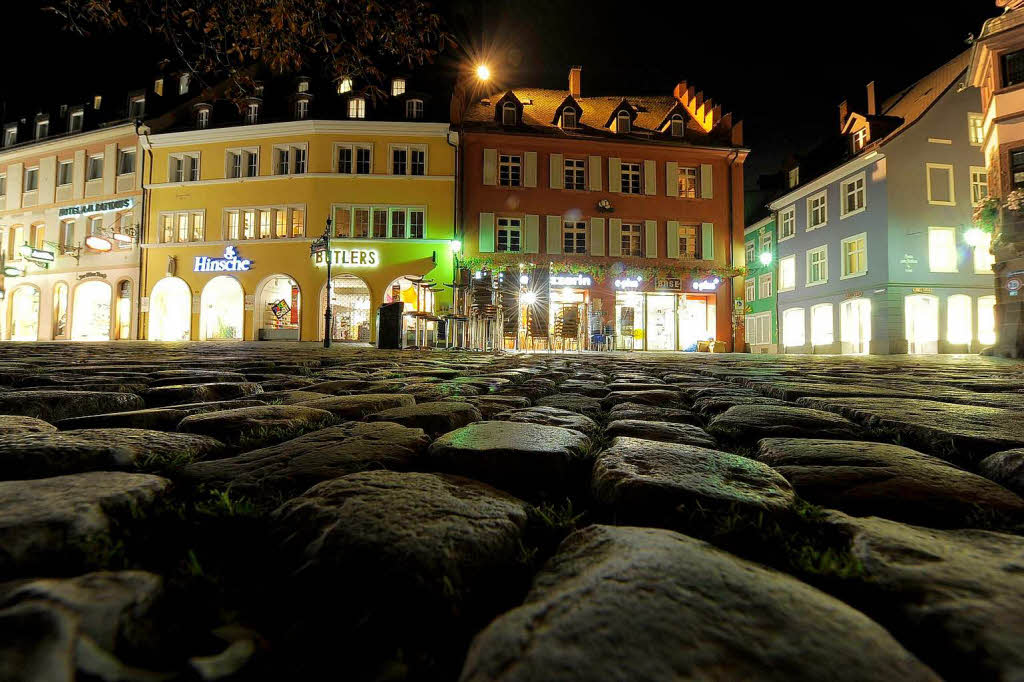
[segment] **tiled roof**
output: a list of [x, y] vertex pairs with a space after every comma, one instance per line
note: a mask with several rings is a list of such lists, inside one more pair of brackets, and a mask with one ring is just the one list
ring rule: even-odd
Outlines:
[[888, 139], [895, 136], [922, 116], [938, 98], [964, 74], [970, 63], [970, 51], [969, 48], [953, 59], [902, 91], [884, 101], [879, 112], [881, 115], [902, 118], [903, 122], [897, 128], [887, 135]]

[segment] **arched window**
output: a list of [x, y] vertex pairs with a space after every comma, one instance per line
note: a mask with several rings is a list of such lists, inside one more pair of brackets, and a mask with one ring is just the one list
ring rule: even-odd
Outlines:
[[504, 102], [502, 110], [502, 121], [503, 125], [512, 126], [517, 124], [517, 118], [516, 105], [512, 102]]
[[782, 318], [782, 327], [783, 345], [787, 347], [799, 347], [805, 345], [805, 324], [804, 309], [800, 308], [795, 308], [784, 311]]
[[631, 128], [631, 118], [629, 112], [624, 110], [617, 113], [616, 128], [616, 132], [621, 133], [629, 133]]
[[972, 339], [972, 314], [973, 302], [970, 296], [961, 294], [948, 296], [947, 303], [947, 341], [952, 344], [969, 344]]
[[812, 345], [828, 345], [834, 342], [834, 322], [833, 305], [829, 303], [816, 305], [811, 307], [811, 341]]
[[684, 120], [678, 113], [672, 116], [670, 123], [670, 133], [672, 137], [682, 137], [684, 129]]
[[406, 118], [412, 120], [418, 120], [423, 118], [424, 108], [424, 104], [422, 100], [418, 99], [411, 99], [406, 102], [405, 108], [406, 110]]
[[575, 129], [577, 126], [577, 112], [575, 108], [571, 107], [564, 107], [562, 114], [562, 127], [565, 129]]

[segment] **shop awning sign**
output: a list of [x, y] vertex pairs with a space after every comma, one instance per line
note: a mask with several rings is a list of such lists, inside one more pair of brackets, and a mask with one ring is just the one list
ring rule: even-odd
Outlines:
[[581, 274], [575, 274], [573, 275], [551, 275], [549, 280], [550, 286], [571, 287], [588, 287], [592, 285], [592, 277]]
[[693, 290], [698, 291], [716, 291], [721, 281], [720, 277], [715, 277], [713, 278], [693, 281], [692, 286]]
[[250, 271], [253, 261], [239, 257], [235, 246], [226, 246], [223, 257], [217, 258], [213, 258], [206, 256], [196, 256], [194, 259], [194, 272], [241, 272]]
[[81, 215], [110, 212], [124, 210], [132, 208], [134, 202], [132, 198], [123, 199], [70, 206], [59, 208], [58, 217]]
[[679, 278], [656, 278], [655, 283], [655, 288], [661, 290], [682, 291], [682, 280]]
[[[371, 249], [363, 249], [356, 248], [352, 249], [332, 249], [330, 253], [332, 265], [352, 268], [361, 267], [375, 267], [380, 264], [380, 259], [378, 251]], [[315, 263], [318, 265], [326, 265], [326, 261], [324, 251], [315, 255]]]

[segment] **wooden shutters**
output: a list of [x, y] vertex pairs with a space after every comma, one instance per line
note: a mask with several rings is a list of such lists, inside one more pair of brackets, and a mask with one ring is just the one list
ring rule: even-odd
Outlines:
[[621, 256], [621, 219], [613, 218], [609, 220], [608, 256]]
[[546, 252], [549, 254], [558, 254], [562, 253], [563, 244], [562, 243], [562, 220], [560, 216], [554, 215], [548, 215], [546, 218]]
[[711, 223], [701, 223], [701, 237], [702, 243], [701, 258], [704, 260], [714, 260], [714, 225]]
[[539, 252], [539, 216], [534, 214], [528, 214], [525, 216], [524, 235], [524, 253], [531, 254], [535, 254]]
[[588, 187], [590, 191], [602, 191], [602, 165], [600, 156], [588, 156]]
[[621, 159], [612, 157], [608, 161], [609, 182], [608, 184], [609, 192], [616, 193], [621, 193]]
[[590, 252], [592, 256], [603, 256], [605, 253], [605, 219], [595, 217], [590, 219]]
[[701, 198], [708, 199], [712, 199], [714, 195], [713, 192], [713, 179], [712, 166], [709, 164], [700, 164], [700, 192]]
[[527, 151], [524, 155], [524, 164], [523, 187], [534, 188], [537, 186], [537, 153]]
[[497, 149], [484, 149], [483, 168], [483, 185], [497, 185]]
[[679, 173], [678, 163], [674, 161], [668, 161], [666, 164], [666, 180], [665, 195], [671, 197], [679, 197], [678, 179]]
[[494, 252], [495, 237], [494, 226], [494, 213], [480, 213], [478, 225], [479, 239], [479, 251], [482, 253], [490, 253]]
[[656, 162], [652, 160], [646, 160], [643, 162], [644, 180], [644, 195], [656, 195]]
[[658, 258], [657, 220], [644, 220], [645, 246], [645, 254], [647, 258]]
[[678, 221], [668, 221], [666, 233], [667, 257], [671, 259], [679, 259], [679, 225]]
[[549, 154], [549, 187], [552, 189], [563, 189], [564, 184], [563, 161], [563, 156], [560, 154]]

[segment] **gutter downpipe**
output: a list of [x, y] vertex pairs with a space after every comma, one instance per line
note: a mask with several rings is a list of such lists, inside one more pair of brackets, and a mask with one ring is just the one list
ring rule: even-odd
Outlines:
[[[729, 229], [728, 250], [727, 248], [728, 259], [727, 263], [734, 268], [734, 239], [733, 234], [734, 224], [734, 212], [733, 205], [734, 201], [733, 192], [733, 179], [732, 177], [733, 165], [739, 153], [738, 149], [732, 152], [732, 158], [728, 160], [728, 203]], [[735, 296], [734, 283], [735, 277], [729, 277], [729, 305], [734, 306], [734, 297]], [[738, 352], [736, 349], [736, 342], [735, 325], [732, 337], [733, 353]], [[735, 306], [730, 315], [736, 315]]]
[[[143, 135], [140, 131], [143, 127], [141, 120], [136, 120], [136, 133], [143, 147], [141, 176], [143, 179], [142, 188], [140, 232], [138, 236], [140, 253], [139, 274], [139, 304], [137, 314], [137, 339], [143, 339], [142, 318], [142, 307], [141, 302], [143, 295], [145, 283], [144, 277], [148, 274], [148, 264], [143, 255], [143, 244], [147, 231], [148, 221], [147, 202], [148, 186], [152, 180], [152, 148], [148, 130]], [[149, 170], [150, 176], [147, 181], [145, 173], [146, 152], [150, 158]]]

